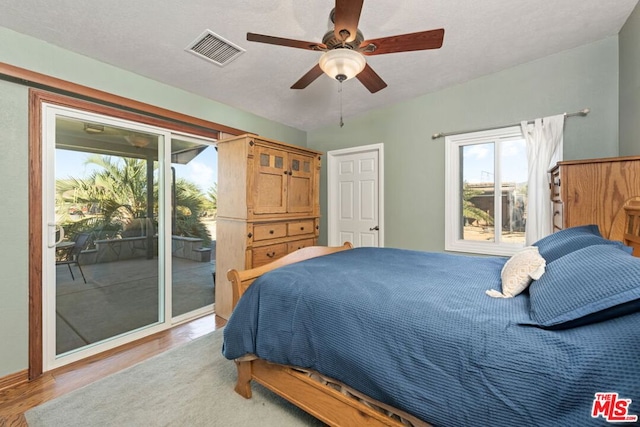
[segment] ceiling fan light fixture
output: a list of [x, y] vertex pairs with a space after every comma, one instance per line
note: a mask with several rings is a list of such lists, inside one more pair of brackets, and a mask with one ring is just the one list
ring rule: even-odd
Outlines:
[[340, 48], [327, 51], [319, 58], [319, 65], [322, 71], [332, 78], [339, 80], [340, 82], [351, 79], [360, 73], [366, 67], [366, 61], [363, 55], [356, 51], [345, 48]]

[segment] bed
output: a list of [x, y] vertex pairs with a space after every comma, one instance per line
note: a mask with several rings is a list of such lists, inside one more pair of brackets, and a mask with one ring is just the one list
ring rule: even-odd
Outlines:
[[[531, 248], [538, 255], [535, 274], [527, 269], [530, 284], [509, 297], [503, 271], [522, 271], [521, 258], [477, 257], [386, 248], [309, 247], [254, 270], [228, 272], [234, 287], [235, 309], [224, 330], [223, 354], [238, 365], [236, 392], [249, 399], [253, 379], [328, 424], [339, 426], [385, 425], [390, 426], [514, 426], [606, 425], [610, 421], [632, 422], [640, 410], [640, 259], [631, 255], [632, 249], [640, 246], [637, 239], [639, 223], [628, 220], [624, 244], [603, 239], [595, 226], [574, 227], [544, 238]], [[629, 218], [636, 212], [640, 217], [640, 206], [629, 210]], [[491, 291], [507, 298], [491, 298]]]

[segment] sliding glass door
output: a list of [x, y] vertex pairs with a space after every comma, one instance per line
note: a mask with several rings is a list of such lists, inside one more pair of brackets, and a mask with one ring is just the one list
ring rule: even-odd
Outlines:
[[171, 143], [171, 271], [172, 316], [176, 322], [191, 317], [195, 314], [210, 312], [214, 302], [216, 233], [217, 187], [217, 152], [214, 146], [203, 142], [201, 138], [195, 138], [182, 135], [173, 135]]
[[[45, 371], [170, 327], [175, 320], [213, 311], [213, 291], [211, 253], [213, 247], [211, 234], [206, 227], [199, 228], [206, 210], [200, 188], [176, 176], [176, 168], [189, 164], [208, 149], [213, 150], [210, 141], [174, 134], [164, 129], [53, 105], [43, 104], [43, 288], [43, 346]], [[215, 189], [213, 178], [209, 184]]]

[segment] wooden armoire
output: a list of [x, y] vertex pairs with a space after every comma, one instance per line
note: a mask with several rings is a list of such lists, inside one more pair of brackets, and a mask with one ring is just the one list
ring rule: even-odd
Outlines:
[[640, 200], [640, 155], [631, 157], [618, 157], [571, 161], [562, 161], [550, 170], [550, 186], [553, 205], [553, 231], [580, 225], [597, 224], [603, 237], [613, 240], [623, 240], [626, 213], [624, 207], [635, 201]]
[[319, 179], [321, 160], [320, 152], [250, 134], [218, 140], [218, 181], [216, 233], [216, 273], [215, 308], [216, 314], [226, 319], [230, 316], [233, 305], [232, 287], [227, 277], [228, 270], [254, 268], [272, 261], [298, 249], [316, 244], [319, 231]]

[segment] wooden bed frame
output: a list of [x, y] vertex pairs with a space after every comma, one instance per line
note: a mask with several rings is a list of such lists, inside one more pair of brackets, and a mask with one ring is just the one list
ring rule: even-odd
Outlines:
[[624, 208], [626, 215], [625, 225], [623, 238], [625, 245], [629, 246], [633, 248], [633, 255], [640, 258], [640, 201], [630, 201]]
[[[254, 380], [320, 420], [332, 426], [384, 426], [405, 427], [410, 426], [421, 427], [430, 425], [405, 412], [370, 398], [333, 379], [322, 376], [315, 372], [288, 366], [271, 363], [255, 357], [251, 356], [236, 361], [238, 376], [235, 391], [245, 398], [251, 398], [251, 387], [250, 382]], [[230, 270], [227, 275], [233, 286], [233, 304], [234, 308], [242, 295], [255, 279], [267, 272], [279, 267], [312, 258], [351, 249], [352, 245], [348, 241], [341, 247], [323, 247], [317, 246], [304, 248], [279, 259], [269, 264], [245, 271]]]
[[[404, 412], [363, 395], [330, 378], [322, 377], [318, 373], [302, 370], [295, 367], [270, 363], [256, 357], [247, 357], [240, 360], [236, 360], [238, 375], [235, 391], [247, 399], [251, 397], [250, 381], [254, 380], [324, 422], [332, 426], [390, 426], [401, 427], [430, 425]], [[290, 254], [271, 263], [254, 269], [242, 271], [230, 270], [227, 275], [233, 286], [233, 305], [234, 309], [241, 296], [256, 278], [267, 272], [279, 267], [312, 258], [351, 249], [352, 245], [347, 242], [341, 247], [308, 247]], [[640, 257], [640, 201], [630, 201], [624, 208], [626, 214], [623, 239], [625, 244], [634, 248], [633, 256]]]

